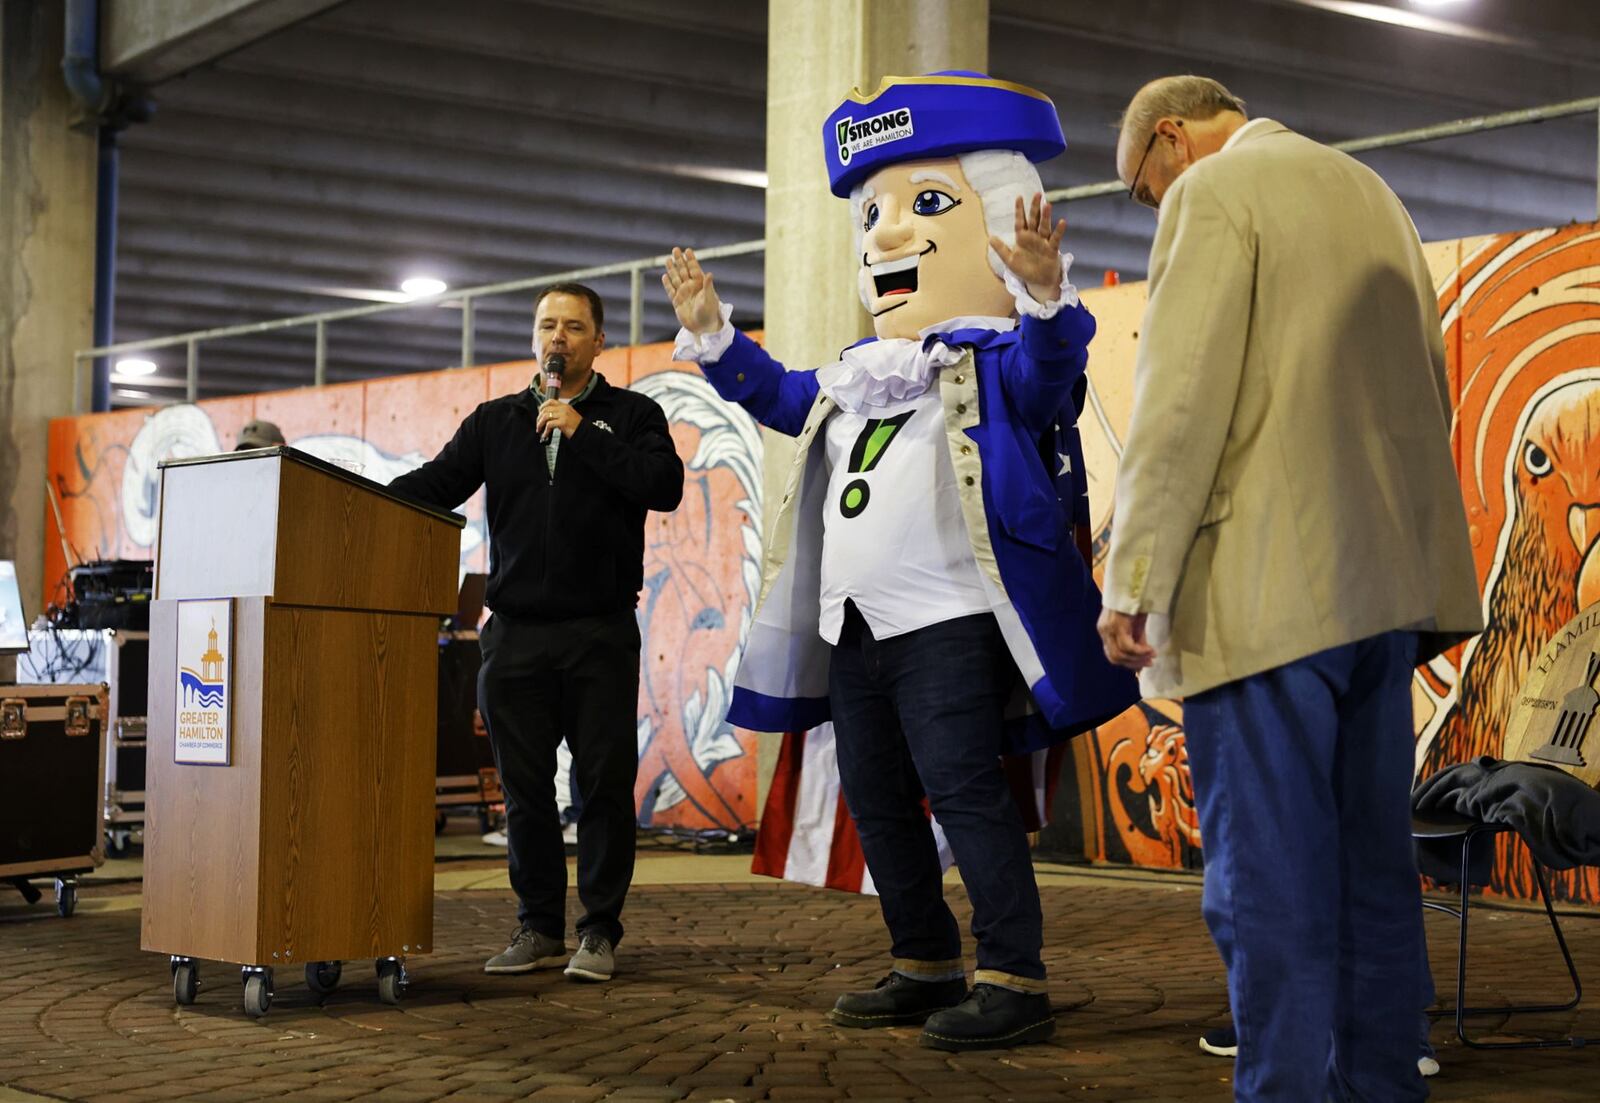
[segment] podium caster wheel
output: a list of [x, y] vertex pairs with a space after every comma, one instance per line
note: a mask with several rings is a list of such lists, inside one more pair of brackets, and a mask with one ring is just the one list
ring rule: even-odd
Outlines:
[[402, 961], [392, 958], [381, 959], [376, 963], [379, 995], [381, 1002], [393, 1006], [398, 1005], [408, 980]]
[[244, 981], [243, 1001], [245, 1014], [252, 1019], [259, 1019], [266, 1014], [271, 1005], [273, 995], [269, 977], [264, 973], [254, 972], [248, 974]]
[[338, 961], [308, 963], [305, 967], [305, 979], [308, 989], [318, 995], [327, 995], [333, 992], [338, 985], [342, 972], [342, 963]]
[[190, 1006], [195, 1002], [198, 988], [198, 966], [192, 962], [175, 964], [172, 971], [173, 983], [173, 995], [175, 1003], [180, 1006]]
[[75, 881], [56, 879], [55, 884], [55, 894], [56, 908], [60, 917], [67, 918], [74, 914], [77, 904], [77, 886]]

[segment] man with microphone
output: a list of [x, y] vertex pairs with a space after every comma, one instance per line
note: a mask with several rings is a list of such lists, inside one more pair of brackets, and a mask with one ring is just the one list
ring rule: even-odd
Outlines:
[[506, 798], [509, 876], [519, 899], [519, 924], [508, 947], [484, 964], [488, 973], [524, 973], [565, 959], [566, 858], [554, 789], [557, 745], [566, 737], [583, 804], [578, 826], [579, 947], [564, 971], [574, 980], [605, 981], [614, 971], [614, 950], [623, 933], [620, 917], [634, 864], [640, 635], [635, 611], [642, 586], [645, 512], [674, 510], [682, 495], [684, 473], [660, 406], [644, 395], [610, 384], [591, 366], [604, 345], [603, 304], [593, 289], [562, 282], [543, 290], [535, 304], [533, 348], [542, 371], [527, 389], [482, 403], [470, 414], [436, 458], [391, 483], [392, 489], [435, 506], [454, 509], [485, 485], [490, 558], [486, 602], [494, 613], [482, 630], [478, 695]]

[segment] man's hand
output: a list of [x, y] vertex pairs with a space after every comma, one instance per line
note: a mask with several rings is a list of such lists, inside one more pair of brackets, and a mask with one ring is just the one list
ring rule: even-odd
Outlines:
[[1015, 206], [1015, 247], [1008, 247], [999, 237], [991, 236], [989, 242], [1007, 268], [1027, 285], [1030, 294], [1040, 304], [1055, 302], [1059, 296], [1063, 271], [1059, 249], [1066, 227], [1064, 219], [1051, 228], [1052, 207], [1036, 192], [1029, 210], [1025, 210], [1022, 198], [1018, 196]]
[[697, 335], [710, 335], [722, 329], [721, 304], [713, 285], [713, 277], [702, 270], [693, 251], [675, 247], [668, 261], [662, 282], [682, 327]]
[[537, 421], [537, 431], [542, 442], [549, 440], [551, 428], [558, 429], [564, 437], [570, 438], [583, 419], [574, 406], [557, 400], [547, 400], [540, 408]]
[[1130, 615], [1107, 608], [1102, 610], [1098, 623], [1098, 628], [1108, 660], [1115, 665], [1135, 671], [1143, 670], [1154, 662], [1156, 651], [1145, 640], [1147, 614]]

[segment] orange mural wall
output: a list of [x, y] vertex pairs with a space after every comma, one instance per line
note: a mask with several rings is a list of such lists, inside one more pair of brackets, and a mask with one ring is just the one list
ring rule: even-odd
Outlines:
[[[755, 595], [762, 486], [762, 454], [758, 429], [743, 412], [719, 401], [699, 373], [676, 370], [667, 345], [607, 350], [595, 365], [611, 382], [647, 393], [665, 408], [686, 472], [685, 502], [672, 515], [648, 515], [644, 583], [639, 609], [643, 654], [639, 712], [640, 772], [636, 794], [642, 825], [690, 829], [737, 828], [756, 821], [755, 736], [725, 724], [726, 705]], [[155, 539], [156, 468], [163, 459], [230, 450], [244, 423], [259, 416], [279, 424], [291, 446], [359, 466], [365, 476], [383, 484], [432, 457], [477, 403], [527, 386], [535, 368], [530, 361], [475, 368], [55, 420], [49, 432], [49, 477], [61, 500], [66, 542], [75, 558], [151, 558]], [[487, 569], [482, 492], [466, 504], [461, 570]], [[46, 515], [45, 604], [64, 601], [66, 562], [53, 516]]]
[[[1429, 244], [1456, 403], [1453, 441], [1488, 620], [1485, 634], [1418, 671], [1413, 692], [1419, 774], [1500, 749], [1506, 715], [1534, 656], [1558, 627], [1600, 593], [1600, 225], [1586, 224]], [[671, 516], [651, 515], [640, 617], [645, 649], [640, 706], [640, 820], [651, 825], [730, 828], [756, 819], [754, 735], [726, 727], [723, 717], [757, 585], [762, 479], [760, 435], [743, 413], [717, 399], [697, 373], [678, 371], [665, 345], [607, 351], [599, 366], [612, 381], [638, 388], [664, 404], [689, 475], [684, 504]], [[273, 419], [298, 448], [364, 465], [366, 475], [383, 482], [431, 456], [476, 402], [527, 385], [531, 364], [514, 364], [62, 420], [50, 428], [50, 474], [62, 498], [68, 538], [79, 556], [148, 558], [154, 536], [154, 464], [167, 457], [225, 449], [250, 417]], [[1200, 866], [1203, 854], [1178, 702], [1148, 701], [1073, 744], [1075, 834], [1087, 859], [1171, 868]], [[1113, 517], [1111, 491], [1132, 401], [1132, 368], [1145, 298], [1142, 283], [1084, 293], [1100, 324], [1090, 363], [1090, 400], [1081, 420], [1095, 522], [1097, 556], [1104, 557]], [[1526, 861], [1503, 854], [1490, 891], [1526, 899], [1533, 890]], [[1600, 905], [1600, 870], [1555, 875], [1551, 887], [1565, 899]], [[469, 502], [463, 568], [484, 569], [482, 504]], [[57, 542], [48, 542], [47, 578], [60, 578], [65, 564]]]
[[[1419, 778], [1478, 755], [1499, 756], [1510, 708], [1537, 652], [1580, 609], [1600, 599], [1600, 314], [1600, 224], [1577, 225], [1440, 243], [1426, 247], [1439, 295], [1455, 407], [1452, 439], [1486, 611], [1487, 631], [1417, 672], [1413, 689]], [[1148, 701], [1074, 745], [1077, 801], [1084, 855], [1093, 860], [1171, 868], [1200, 866], [1203, 856], [1178, 702]], [[1079, 423], [1085, 434], [1097, 525], [1096, 554], [1103, 558], [1113, 518], [1109, 494], [1131, 403], [1131, 370], [1144, 303], [1144, 285], [1084, 295], [1102, 324], [1091, 357], [1092, 408]], [[1490, 892], [1529, 900], [1537, 894], [1528, 858], [1504, 835]], [[1552, 892], [1569, 901], [1600, 904], [1600, 870], [1584, 869], [1551, 875]]]

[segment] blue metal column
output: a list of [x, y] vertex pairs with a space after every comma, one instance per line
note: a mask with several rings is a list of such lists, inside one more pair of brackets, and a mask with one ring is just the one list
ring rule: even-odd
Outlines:
[[[98, 348], [113, 342], [116, 278], [118, 183], [119, 152], [117, 130], [102, 125], [98, 130], [99, 150], [97, 185], [94, 306], [94, 341]], [[91, 409], [96, 412], [110, 410], [110, 360], [104, 356], [94, 359], [91, 389]]]
[[[85, 125], [95, 127], [99, 145], [97, 184], [94, 309], [94, 341], [98, 348], [114, 341], [114, 324], [119, 152], [117, 133], [132, 122], [147, 121], [155, 106], [136, 90], [121, 88], [99, 72], [99, 0], [67, 0], [65, 7], [65, 44], [62, 66], [64, 82], [86, 113]], [[94, 360], [91, 388], [91, 410], [101, 411], [110, 409], [110, 364], [104, 356]]]

